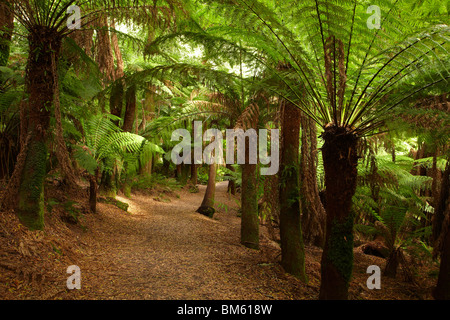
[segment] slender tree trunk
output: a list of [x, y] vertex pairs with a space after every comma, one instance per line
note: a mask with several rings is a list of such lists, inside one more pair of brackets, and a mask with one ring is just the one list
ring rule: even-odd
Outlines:
[[[120, 118], [121, 118], [123, 105], [124, 89], [123, 82], [120, 80], [116, 81], [118, 82], [113, 83], [111, 90], [110, 99], [110, 113]], [[118, 126], [119, 126], [119, 121], [112, 121]]]
[[285, 102], [282, 120], [282, 142], [280, 172], [280, 189], [279, 193], [280, 199], [280, 228], [281, 250], [282, 254], [281, 263], [285, 271], [293, 275], [306, 282], [307, 278], [305, 271], [305, 265], [304, 248], [301, 225], [300, 214], [299, 189], [299, 154], [300, 110], [290, 103]]
[[438, 278], [437, 285], [433, 292], [433, 297], [437, 300], [450, 300], [450, 198], [447, 202], [447, 207], [446, 214], [447, 218], [444, 224], [442, 232], [441, 248], [441, 257], [439, 274]]
[[183, 163], [176, 166], [176, 177], [177, 181], [181, 183], [182, 185], [186, 184], [189, 178], [190, 168], [190, 166], [186, 164]]
[[126, 94], [126, 108], [124, 118], [123, 131], [130, 132], [132, 132], [136, 111], [136, 85], [133, 85], [127, 89]]
[[198, 184], [198, 165], [194, 164], [191, 164], [191, 176], [190, 180], [191, 184], [195, 186], [196, 185]]
[[[111, 38], [110, 36], [112, 46], [115, 54], [116, 60], [116, 64], [117, 64], [115, 72], [115, 79], [119, 79], [123, 77], [124, 75], [124, 63], [122, 55], [120, 49], [117, 35], [115, 32], [111, 32]], [[112, 18], [111, 23], [111, 28], [115, 30], [115, 23], [114, 18]]]
[[302, 227], [304, 242], [319, 247], [323, 247], [325, 232], [325, 225], [326, 215], [325, 210], [321, 202], [317, 182], [317, 142], [315, 122], [302, 114], [301, 118], [302, 130], [301, 138], [302, 142], [301, 149], [300, 172], [300, 191], [302, 214], [302, 219], [301, 223]]
[[241, 165], [242, 169], [242, 180], [241, 203], [242, 214], [241, 217], [241, 244], [242, 244], [249, 248], [255, 249], [259, 249], [259, 217], [258, 210], [257, 187], [257, 176], [256, 172], [257, 166], [256, 164], [249, 164], [249, 142], [246, 137], [245, 151], [246, 155], [246, 163]]
[[439, 232], [440, 236], [436, 241], [435, 249], [436, 255], [440, 251], [440, 269], [436, 288], [434, 290], [433, 295], [436, 300], [450, 300], [450, 199], [449, 176], [449, 166], [448, 163], [444, 173], [441, 190], [439, 204], [439, 209], [442, 210], [442, 222], [435, 221], [435, 225], [433, 225], [433, 232]]
[[[230, 179], [228, 183], [227, 192], [233, 195], [237, 194], [236, 193], [236, 183], [234, 179]], [[226, 164], [226, 169], [227, 167], [230, 171], [235, 172], [235, 171], [234, 167], [230, 164]]]
[[198, 184], [198, 166], [194, 161], [194, 154], [192, 151], [191, 156], [191, 162], [190, 171], [191, 169], [190, 183], [195, 186]]
[[331, 126], [325, 129], [323, 136], [325, 142], [322, 148], [323, 161], [325, 172], [326, 200], [326, 235], [321, 264], [321, 283], [319, 299], [343, 300], [348, 298], [348, 289], [353, 267], [353, 229], [354, 217], [351, 210], [352, 198], [356, 190], [357, 176], [357, 144], [358, 140], [355, 135], [348, 133], [346, 128]]
[[[143, 112], [141, 125], [139, 125], [139, 129], [145, 129], [146, 123], [152, 121], [155, 117], [155, 103], [154, 99], [156, 87], [148, 83], [145, 93], [145, 99], [144, 106], [145, 112]], [[142, 174], [148, 175], [150, 176], [152, 172], [152, 168], [154, 160], [152, 156], [145, 165], [141, 167], [140, 172]]]
[[97, 168], [94, 175], [89, 175], [89, 181], [90, 185], [89, 190], [89, 203], [90, 209], [92, 213], [96, 213], [97, 196], [98, 192], [98, 183], [99, 169]]
[[215, 164], [210, 164], [209, 167], [209, 173], [208, 182], [204, 197], [201, 206], [198, 208], [196, 212], [200, 213], [209, 217], [212, 218], [215, 212], [214, 206], [215, 192], [217, 165]]
[[448, 162], [442, 177], [440, 190], [439, 195], [436, 200], [434, 198], [435, 211], [432, 220], [432, 242], [436, 242], [441, 234], [442, 226], [445, 217], [445, 213], [446, 203], [449, 193], [450, 187], [450, 166]]
[[10, 53], [10, 43], [12, 36], [12, 32], [14, 28], [14, 9], [12, 1], [6, 1], [2, 0], [0, 3], [0, 66], [5, 66], [7, 65]]

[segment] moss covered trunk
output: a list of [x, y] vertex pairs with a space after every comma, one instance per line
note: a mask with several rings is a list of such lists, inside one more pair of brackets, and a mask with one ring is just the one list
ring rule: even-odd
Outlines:
[[443, 173], [441, 185], [439, 193], [435, 199], [433, 199], [435, 207], [435, 211], [432, 220], [432, 239], [431, 237], [432, 242], [436, 242], [441, 234], [442, 229], [442, 225], [445, 217], [445, 213], [446, 203], [450, 194], [450, 165], [448, 161], [446, 168]]
[[301, 225], [300, 214], [299, 189], [299, 144], [300, 122], [300, 110], [290, 103], [285, 103], [282, 121], [282, 142], [280, 172], [280, 188], [279, 192], [280, 200], [280, 235], [282, 256], [281, 263], [285, 271], [297, 277], [303, 281], [307, 280], [305, 272], [305, 265], [304, 248]]
[[28, 131], [31, 135], [27, 147], [27, 151], [20, 178], [20, 184], [18, 190], [18, 215], [23, 224], [32, 229], [43, 229], [44, 223], [44, 182], [46, 174], [47, 155], [47, 142], [49, 135], [50, 120], [56, 85], [54, 82], [57, 78], [54, 73], [53, 63], [57, 63], [61, 45], [61, 40], [55, 39], [54, 30], [41, 26], [37, 26], [28, 36], [29, 47], [29, 54], [26, 71], [26, 84], [28, 95]]
[[241, 243], [249, 248], [255, 249], [259, 249], [259, 225], [258, 210], [257, 187], [257, 178], [256, 174], [257, 164], [249, 164], [249, 155], [248, 138], [246, 138], [246, 163], [242, 165], [242, 175], [241, 206], [242, 210], [241, 221]]
[[[439, 274], [436, 288], [434, 290], [433, 295], [435, 299], [440, 300], [450, 300], [450, 222], [447, 221], [443, 235], [442, 240], [442, 249]], [[447, 214], [450, 214], [450, 200], [447, 207]]]
[[7, 65], [10, 53], [10, 43], [14, 26], [14, 8], [11, 1], [0, 0], [0, 66], [5, 66]]
[[[437, 240], [437, 251], [441, 252], [440, 259], [440, 269], [438, 278], [437, 285], [433, 293], [434, 298], [440, 300], [450, 300], [450, 194], [448, 186], [446, 187], [442, 186], [446, 189], [440, 195], [446, 200], [441, 200], [445, 209], [443, 213], [444, 218], [440, 230], [440, 236]], [[445, 171], [447, 175], [446, 179], [448, 184], [448, 165]]]
[[100, 181], [99, 192], [102, 196], [110, 197], [114, 198], [117, 194], [117, 186], [115, 176], [113, 170], [104, 170], [102, 173]]
[[351, 210], [352, 198], [356, 190], [357, 174], [357, 137], [349, 132], [346, 128], [331, 126], [326, 128], [323, 134], [324, 143], [322, 150], [325, 173], [326, 199], [326, 232], [324, 249], [321, 264], [321, 283], [319, 299], [343, 300], [348, 299], [348, 289], [353, 267], [353, 226], [354, 218]]

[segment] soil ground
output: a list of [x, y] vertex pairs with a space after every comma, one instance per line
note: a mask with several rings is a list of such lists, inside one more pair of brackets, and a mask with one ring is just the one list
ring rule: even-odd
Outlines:
[[[205, 186], [199, 186], [199, 193], [192, 193], [186, 188], [174, 192], [158, 191], [133, 193], [131, 197], [118, 196], [117, 199], [129, 204], [128, 213], [110, 204], [98, 203], [98, 214], [88, 214], [85, 193], [75, 196], [77, 203], [68, 202], [68, 207], [61, 204], [68, 196], [56, 187], [47, 192], [60, 201], [50, 202], [53, 206], [47, 208], [45, 231], [32, 232], [22, 227], [12, 212], [1, 212], [0, 239], [0, 298], [8, 300], [35, 299], [103, 299], [157, 300], [162, 299], [210, 300], [249, 299], [309, 300], [318, 298], [320, 282], [320, 268], [321, 248], [306, 246], [306, 270], [309, 280], [306, 284], [285, 273], [279, 263], [281, 251], [277, 243], [271, 240], [264, 226], [261, 227], [260, 250], [248, 249], [240, 244], [240, 219], [238, 215], [238, 197], [227, 194], [226, 183], [218, 183], [216, 190], [217, 211], [212, 219], [195, 212], [202, 200]], [[368, 265], [377, 265], [383, 268], [386, 262], [383, 258], [364, 254], [355, 248], [353, 277], [350, 287], [350, 299], [431, 299], [431, 290], [436, 281], [437, 269], [423, 268], [419, 261], [414, 264], [415, 282], [405, 281], [400, 272], [395, 279], [382, 277], [380, 290], [368, 290], [366, 283], [369, 276], [366, 272]], [[81, 290], [67, 290], [66, 281], [69, 276], [66, 271], [69, 265], [78, 265], [81, 271]], [[82, 213], [77, 224], [69, 223], [67, 208]]]

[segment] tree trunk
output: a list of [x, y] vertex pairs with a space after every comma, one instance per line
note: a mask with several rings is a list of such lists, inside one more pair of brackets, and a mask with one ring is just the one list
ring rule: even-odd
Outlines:
[[[232, 178], [231, 178], [228, 183], [227, 192], [233, 195], [237, 194], [236, 193], [236, 183], [234, 179]], [[227, 167], [230, 171], [235, 172], [235, 168], [230, 164], [226, 164], [226, 169]]]
[[246, 163], [241, 165], [242, 169], [241, 210], [242, 208], [241, 223], [241, 244], [249, 248], [255, 249], [259, 249], [259, 217], [258, 210], [257, 187], [257, 176], [256, 172], [257, 166], [256, 164], [249, 164], [249, 141], [246, 137], [245, 148], [245, 153]]
[[201, 206], [195, 211], [197, 212], [212, 218], [215, 212], [214, 205], [215, 194], [215, 190], [217, 166], [216, 164], [210, 164], [209, 167], [209, 173], [208, 182], [204, 197]]
[[281, 264], [285, 271], [306, 282], [307, 278], [305, 271], [305, 265], [304, 248], [301, 225], [300, 214], [299, 191], [299, 143], [300, 121], [300, 110], [290, 103], [285, 102], [282, 118], [282, 142], [280, 172], [280, 189], [279, 193], [280, 199], [280, 224], [281, 256]]
[[128, 132], [132, 132], [136, 111], [136, 85], [133, 85], [127, 89], [126, 94], [126, 108], [124, 117], [123, 130], [123, 131]]
[[108, 23], [106, 15], [102, 15], [99, 19], [96, 20], [97, 35], [96, 52], [96, 61], [98, 65], [99, 70], [103, 77], [103, 84], [104, 88], [111, 80], [112, 82], [115, 78], [116, 72], [114, 68], [114, 57], [111, 46], [111, 42], [108, 29]]
[[387, 260], [383, 275], [387, 276], [388, 277], [395, 278], [396, 276], [400, 260], [400, 248], [394, 248], [389, 255], [387, 259]]
[[[110, 97], [110, 113], [120, 118], [122, 113], [123, 103], [124, 91], [123, 84], [122, 80], [118, 80], [118, 81], [112, 84], [111, 92]], [[112, 121], [117, 125], [115, 126], [119, 126], [119, 121]]]
[[53, 73], [55, 76], [54, 110], [55, 124], [56, 155], [58, 161], [58, 165], [60, 169], [63, 181], [63, 185], [70, 189], [76, 188], [77, 186], [74, 168], [70, 159], [69, 152], [66, 145], [65, 141], [64, 141], [62, 124], [61, 113], [59, 84], [58, 71], [56, 61], [54, 61], [53, 66]]
[[10, 53], [10, 43], [12, 36], [12, 32], [14, 28], [14, 8], [12, 2], [8, 1], [0, 1], [0, 66], [5, 66], [7, 65]]
[[[440, 236], [437, 242], [436, 251], [441, 253], [440, 269], [436, 288], [434, 290], [433, 295], [435, 299], [440, 300], [450, 300], [450, 192], [447, 184], [446, 190], [446, 194], [441, 191], [441, 196], [446, 200], [441, 200], [446, 208], [443, 214], [444, 218], [441, 228]], [[448, 165], [446, 169], [447, 179], [448, 184]]]
[[18, 215], [23, 224], [31, 229], [43, 229], [44, 225], [44, 182], [47, 170], [47, 146], [52, 106], [56, 86], [54, 82], [57, 78], [54, 72], [53, 64], [57, 64], [61, 45], [60, 39], [55, 39], [54, 30], [39, 25], [28, 35], [29, 49], [29, 54], [26, 71], [26, 85], [28, 93], [29, 109], [28, 131], [31, 136], [28, 143], [24, 166], [20, 176], [20, 185], [18, 189]]
[[114, 173], [110, 170], [104, 170], [101, 175], [99, 191], [101, 195], [108, 197], [115, 197], [117, 194], [117, 188], [116, 181]]
[[96, 213], [97, 196], [98, 190], [98, 182], [97, 184], [99, 173], [99, 169], [97, 168], [94, 175], [89, 175], [89, 184], [90, 182], [89, 191], [89, 203], [90, 209], [92, 213]]
[[196, 185], [198, 184], [198, 165], [194, 164], [193, 160], [192, 162], [191, 167], [191, 172], [190, 183], [195, 186]]
[[[141, 130], [145, 129], [146, 123], [152, 121], [155, 117], [155, 103], [154, 99], [156, 87], [151, 85], [152, 84], [147, 84], [147, 89], [145, 92], [145, 101], [143, 107], [142, 121], [139, 127], [140, 131]], [[155, 161], [153, 156], [145, 165], [140, 168], [140, 173], [151, 176], [154, 161]]]
[[440, 267], [437, 285], [433, 292], [433, 297], [437, 300], [450, 300], [450, 201], [448, 201], [447, 206], [447, 220], [444, 226], [442, 237], [442, 243]]
[[176, 178], [179, 183], [183, 185], [185, 185], [187, 182], [189, 178], [190, 169], [190, 165], [182, 163], [176, 166]]
[[304, 242], [316, 246], [323, 248], [325, 232], [325, 225], [326, 215], [325, 210], [321, 202], [317, 182], [317, 139], [315, 122], [302, 114], [301, 117], [302, 131], [301, 138], [302, 142], [301, 149], [300, 172], [300, 192], [302, 215], [302, 220], [301, 222]]
[[322, 148], [323, 161], [325, 172], [326, 200], [326, 232], [325, 241], [321, 264], [321, 283], [319, 299], [326, 299], [339, 300], [348, 299], [348, 289], [353, 267], [353, 230], [354, 216], [351, 210], [352, 198], [356, 190], [358, 157], [356, 148], [358, 140], [354, 134], [348, 133], [347, 128], [328, 126], [323, 133], [324, 144]]
[[433, 200], [434, 204], [435, 212], [432, 219], [432, 239], [431, 239], [433, 243], [437, 241], [441, 233], [442, 228], [442, 224], [444, 220], [445, 216], [445, 212], [446, 204], [448, 197], [450, 193], [450, 166], [448, 162], [442, 177], [440, 190], [438, 198]]

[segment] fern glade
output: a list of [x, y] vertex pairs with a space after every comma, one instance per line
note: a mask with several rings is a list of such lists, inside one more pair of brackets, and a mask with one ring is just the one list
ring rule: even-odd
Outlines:
[[[326, 299], [346, 299], [352, 264], [343, 266], [334, 257], [344, 254], [351, 261], [352, 218], [350, 214], [351, 200], [356, 188], [357, 166], [357, 143], [361, 137], [381, 127], [385, 116], [390, 110], [425, 91], [440, 84], [447, 83], [450, 77], [447, 51], [449, 28], [444, 25], [435, 27], [425, 20], [405, 20], [405, 16], [414, 16], [413, 8], [399, 2], [386, 0], [379, 3], [381, 14], [380, 28], [371, 29], [364, 23], [368, 17], [364, 3], [357, 1], [288, 1], [276, 4], [270, 1], [236, 0], [232, 8], [227, 1], [214, 1], [215, 7], [225, 14], [240, 18], [241, 29], [250, 28], [257, 35], [265, 34], [266, 45], [259, 48], [254, 36], [244, 45], [261, 49], [264, 57], [263, 65], [267, 73], [275, 74], [279, 81], [270, 88], [295, 104], [322, 127], [325, 143], [322, 148], [327, 192], [327, 239], [323, 259], [322, 288], [320, 297]], [[420, 71], [438, 67], [441, 77], [423, 82], [410, 80], [422, 76]], [[281, 56], [295, 73], [270, 67], [277, 64], [272, 58]], [[339, 233], [350, 242], [336, 245], [335, 240], [340, 238]], [[317, 112], [311, 111], [312, 105]]]

